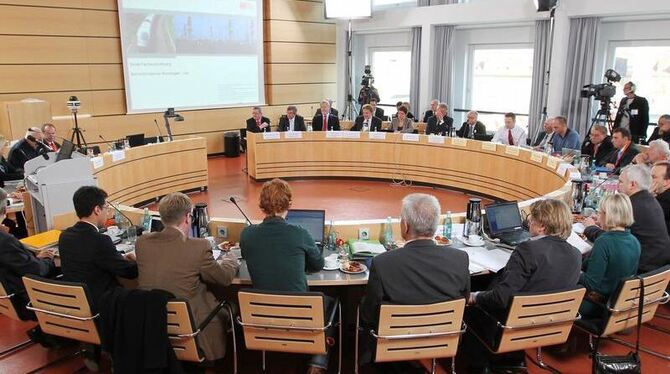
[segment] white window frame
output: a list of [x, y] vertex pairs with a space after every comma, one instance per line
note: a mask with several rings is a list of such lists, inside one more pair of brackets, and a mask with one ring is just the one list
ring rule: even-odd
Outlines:
[[[373, 56], [374, 52], [409, 52], [411, 57], [411, 46], [405, 45], [397, 45], [399, 46], [370, 47], [368, 48], [366, 58], [366, 65], [372, 65], [373, 75], [376, 78], [374, 74], [374, 69]], [[393, 108], [385, 107], [386, 108], [393, 109], [395, 112], [395, 103], [381, 103], [384, 104], [393, 105]], [[412, 74], [409, 71], [408, 74]]]

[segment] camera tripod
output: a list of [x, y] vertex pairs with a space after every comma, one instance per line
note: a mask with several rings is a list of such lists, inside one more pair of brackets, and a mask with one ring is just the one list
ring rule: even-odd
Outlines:
[[[82, 148], [82, 144], [86, 147], [87, 147], [87, 143], [84, 137], [83, 132], [78, 125], [77, 112], [76, 110], [72, 110], [72, 112], [74, 120], [74, 126], [72, 129], [72, 133], [70, 141], [71, 142], [77, 145], [75, 146], [80, 149]], [[75, 137], [76, 139], [76, 144], [75, 141]]]
[[607, 128], [609, 133], [611, 134], [613, 129], [614, 119], [612, 118], [610, 109], [612, 104], [611, 100], [608, 98], [604, 100], [600, 100], [600, 107], [598, 111], [592, 121], [584, 138], [584, 142], [582, 143], [582, 147], [586, 144], [590, 142], [590, 134], [593, 126], [597, 124], [604, 123]]

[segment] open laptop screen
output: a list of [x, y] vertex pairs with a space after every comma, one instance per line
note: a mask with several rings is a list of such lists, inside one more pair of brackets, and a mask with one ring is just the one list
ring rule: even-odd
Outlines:
[[323, 241], [325, 221], [325, 210], [289, 210], [287, 214], [286, 221], [290, 224], [302, 227], [310, 233], [316, 243], [322, 243]]
[[496, 235], [502, 232], [509, 231], [522, 227], [522, 222], [517, 202], [510, 202], [508, 203], [493, 204], [485, 207], [487, 220], [492, 235]]

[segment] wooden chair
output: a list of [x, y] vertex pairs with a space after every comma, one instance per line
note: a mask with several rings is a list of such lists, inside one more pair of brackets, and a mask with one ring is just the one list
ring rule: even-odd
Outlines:
[[101, 341], [96, 322], [100, 314], [93, 314], [88, 300], [86, 287], [84, 284], [47, 279], [32, 275], [25, 275], [23, 281], [30, 300], [26, 308], [34, 312], [44, 333], [100, 346]]
[[[17, 321], [21, 320], [13, 302], [16, 295], [7, 293], [3, 285], [0, 282], [0, 314], [4, 315], [13, 320]], [[0, 358], [4, 357], [16, 352], [21, 349], [25, 347], [34, 343], [30, 339], [16, 345], [6, 349], [0, 352]]]
[[562, 344], [566, 342], [574, 322], [581, 318], [578, 311], [585, 293], [585, 289], [581, 287], [573, 290], [551, 293], [523, 295], [517, 295], [513, 297], [505, 322], [501, 322], [478, 306], [473, 306], [495, 322], [500, 337], [492, 345], [471, 327], [470, 331], [491, 353], [498, 354], [524, 350], [533, 348], [537, 348], [537, 363], [540, 368], [559, 374], [559, 371], [545, 363], [542, 356], [542, 347]]
[[240, 315], [237, 319], [237, 323], [242, 327], [247, 349], [262, 351], [262, 366], [264, 373], [266, 368], [265, 351], [296, 353], [314, 355], [327, 353], [326, 331], [337, 323], [338, 327], [339, 356], [338, 361], [338, 373], [341, 373], [342, 338], [341, 323], [334, 320], [336, 311], [341, 322], [341, 306], [337, 299], [328, 317], [324, 309], [325, 296], [319, 292], [294, 293], [278, 292], [265, 292], [253, 290], [245, 290], [238, 293], [238, 297], [240, 305]]
[[168, 335], [172, 346], [178, 359], [182, 361], [194, 362], [198, 363], [203, 362], [206, 358], [202, 355], [198, 344], [197, 337], [208, 325], [216, 316], [222, 308], [226, 308], [230, 319], [232, 335], [234, 373], [237, 373], [237, 359], [236, 338], [234, 326], [234, 315], [231, 307], [225, 300], [220, 302], [219, 304], [198, 327], [195, 326], [194, 319], [188, 302], [184, 300], [176, 300], [167, 303], [167, 311]]
[[[432, 373], [436, 373], [436, 358], [452, 358], [451, 372], [455, 373], [454, 357], [456, 354], [460, 337], [465, 331], [465, 325], [463, 321], [463, 315], [465, 304], [465, 298], [427, 305], [394, 305], [386, 304], [381, 306], [380, 310], [378, 331], [371, 330], [367, 331], [376, 341], [375, 362], [408, 361], [426, 359], [432, 359]], [[357, 313], [355, 349], [355, 373], [359, 370], [359, 356], [360, 309]]]
[[[584, 319], [575, 325], [588, 333], [593, 353], [597, 353], [600, 340], [604, 338], [634, 349], [635, 345], [611, 336], [616, 333], [637, 326], [638, 309], [640, 288], [640, 280], [636, 277], [622, 280], [617, 290], [611, 296], [607, 304], [598, 304], [603, 311], [603, 319]], [[653, 319], [659, 305], [669, 302], [670, 296], [666, 291], [670, 278], [670, 266], [665, 266], [655, 271], [646, 273], [641, 275], [644, 282], [644, 305], [641, 323], [647, 322]], [[641, 346], [639, 350], [669, 361], [669, 356], [660, 353]], [[593, 337], [597, 338], [594, 345]]]

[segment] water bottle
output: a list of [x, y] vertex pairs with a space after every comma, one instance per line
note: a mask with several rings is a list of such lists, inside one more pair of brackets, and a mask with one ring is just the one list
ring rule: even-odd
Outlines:
[[313, 131], [313, 127], [311, 123], [307, 125], [307, 132], [311, 132]]
[[387, 219], [386, 224], [384, 230], [384, 244], [387, 248], [391, 246], [393, 243], [392, 217], [391, 219], [390, 215]]
[[116, 210], [114, 212], [114, 219], [115, 225], [120, 229], [122, 226], [124, 217], [120, 214], [120, 212]]
[[445, 217], [443, 228], [443, 234], [442, 236], [448, 239], [452, 239], [452, 222], [451, 211], [448, 211]]
[[151, 214], [149, 212], [148, 208], [144, 208], [144, 214], [142, 223], [144, 232], [149, 232], [151, 228], [151, 224], [152, 218]]

